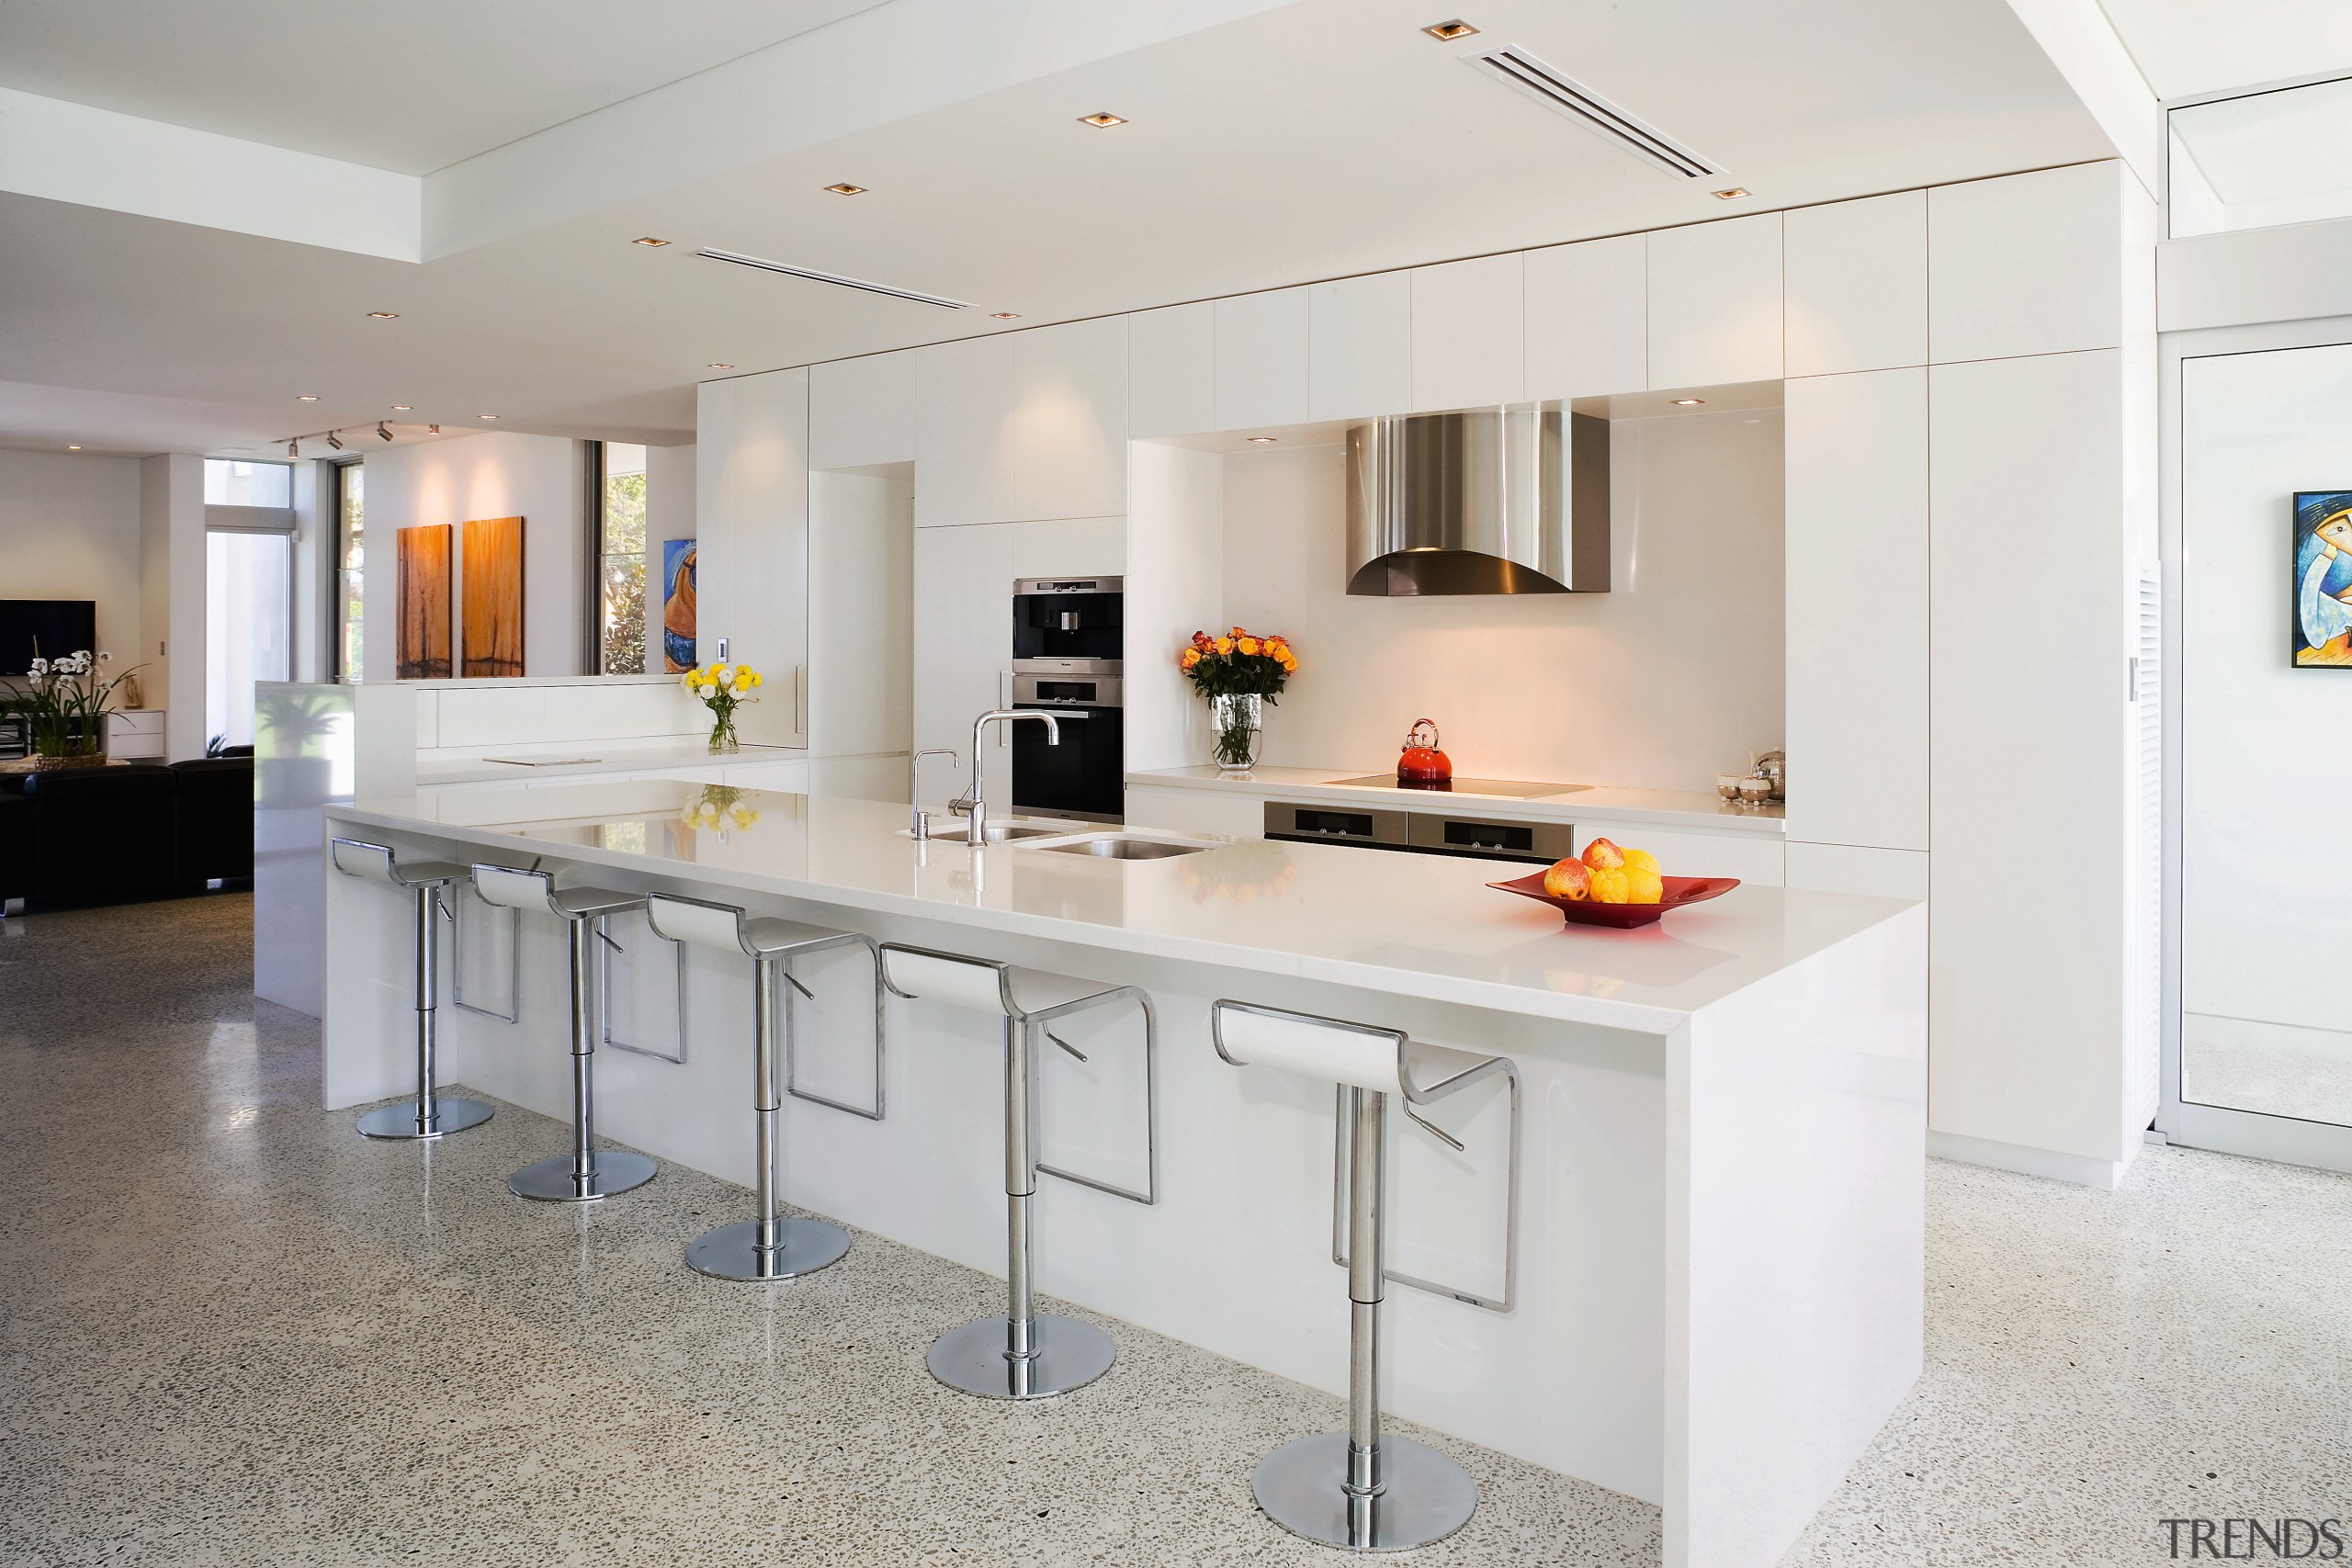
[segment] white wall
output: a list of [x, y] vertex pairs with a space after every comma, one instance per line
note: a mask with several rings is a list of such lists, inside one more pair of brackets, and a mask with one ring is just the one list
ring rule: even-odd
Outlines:
[[141, 678], [159, 677], [143, 694], [147, 706], [166, 706], [165, 756], [174, 761], [202, 756], [205, 747], [207, 549], [203, 494], [203, 458], [191, 455], [168, 453], [141, 460], [141, 626], [149, 665]]
[[[153, 657], [152, 643], [142, 631], [140, 460], [57, 453], [0, 451], [0, 598], [96, 600], [97, 648], [114, 653], [117, 670]], [[72, 649], [43, 649], [50, 655]]]
[[[1225, 460], [1225, 621], [1290, 637], [1303, 665], [1283, 704], [1268, 713], [1265, 761], [1280, 765], [1386, 769], [1415, 718], [1432, 716], [1458, 774], [1712, 792], [1716, 773], [1745, 771], [1750, 754], [1780, 746], [1783, 721], [1783, 542], [1781, 413], [1771, 410], [1622, 422], [1612, 427], [1612, 590], [1607, 594], [1383, 599], [1346, 595], [1344, 448], [1339, 446], [1233, 455]], [[1175, 649], [1134, 649], [1131, 659], [1174, 658]]]
[[660, 593], [655, 588], [662, 572], [662, 541], [696, 536], [696, 445], [646, 447], [648, 526], [647, 530], [648, 613], [652, 625], [648, 644], [650, 658], [659, 649]]
[[832, 756], [905, 752], [911, 743], [913, 681], [913, 485], [911, 477], [820, 470], [810, 474], [809, 640], [808, 745], [811, 750]]
[[[520, 515], [525, 519], [525, 674], [532, 676], [579, 674], [583, 606], [583, 502], [581, 446], [569, 438], [490, 433], [385, 450], [366, 457], [368, 532], [382, 564], [372, 564], [365, 613], [365, 675], [370, 681], [396, 678], [397, 580], [395, 530], [411, 526]], [[462, 613], [462, 528], [453, 537], [453, 616]], [[453, 661], [463, 659], [453, 635]]]

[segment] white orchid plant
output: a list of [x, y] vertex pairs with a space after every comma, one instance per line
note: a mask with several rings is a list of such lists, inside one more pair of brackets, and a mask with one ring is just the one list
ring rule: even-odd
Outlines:
[[14, 693], [0, 701], [26, 719], [34, 753], [42, 757], [61, 757], [94, 754], [102, 750], [104, 715], [108, 712], [117, 690], [138, 668], [109, 676], [110, 653], [84, 650], [51, 659], [36, 656]]

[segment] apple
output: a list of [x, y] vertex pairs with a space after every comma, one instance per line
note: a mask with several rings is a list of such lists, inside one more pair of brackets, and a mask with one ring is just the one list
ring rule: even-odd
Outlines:
[[1584, 901], [1589, 897], [1591, 878], [1589, 869], [1582, 861], [1572, 857], [1557, 862], [1545, 872], [1544, 878], [1544, 890], [1549, 896], [1574, 901]]
[[1582, 857], [1583, 863], [1590, 870], [1597, 871], [1618, 869], [1625, 863], [1623, 853], [1619, 847], [1607, 838], [1596, 838], [1589, 840]]

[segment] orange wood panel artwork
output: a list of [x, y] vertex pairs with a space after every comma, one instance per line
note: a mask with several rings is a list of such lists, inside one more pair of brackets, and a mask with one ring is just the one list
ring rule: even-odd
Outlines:
[[520, 677], [524, 672], [524, 518], [519, 516], [466, 522], [464, 528], [462, 644], [463, 674], [467, 677]]
[[445, 679], [452, 676], [451, 646], [451, 525], [410, 526], [396, 531], [398, 596], [397, 658], [396, 673], [400, 679]]

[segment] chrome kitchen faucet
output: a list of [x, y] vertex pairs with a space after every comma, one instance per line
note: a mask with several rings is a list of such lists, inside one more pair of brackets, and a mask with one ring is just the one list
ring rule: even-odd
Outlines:
[[949, 802], [949, 811], [967, 814], [967, 843], [975, 847], [985, 846], [987, 840], [981, 752], [985, 728], [991, 721], [1042, 720], [1048, 728], [1048, 744], [1058, 745], [1058, 723], [1053, 715], [1036, 710], [991, 710], [979, 716], [974, 722], [969, 794]]

